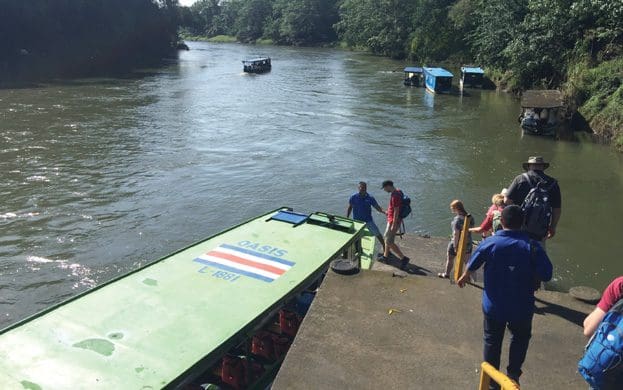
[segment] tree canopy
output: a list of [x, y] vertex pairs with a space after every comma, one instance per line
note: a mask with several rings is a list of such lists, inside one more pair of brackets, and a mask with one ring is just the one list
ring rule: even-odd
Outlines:
[[11, 79], [36, 75], [82, 75], [96, 73], [106, 70], [129, 68], [144, 62], [162, 58], [177, 43], [178, 5], [177, 0], [30, 0], [26, 1], [0, 0], [0, 50], [0, 78]]

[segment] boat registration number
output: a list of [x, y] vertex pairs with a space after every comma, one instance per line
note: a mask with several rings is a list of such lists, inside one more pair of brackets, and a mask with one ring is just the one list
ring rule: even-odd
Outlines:
[[213, 277], [224, 280], [225, 281], [234, 282], [239, 279], [241, 275], [235, 273], [217, 270], [217, 271], [210, 270], [210, 267], [204, 267], [202, 268], [197, 272], [202, 273], [209, 273]]

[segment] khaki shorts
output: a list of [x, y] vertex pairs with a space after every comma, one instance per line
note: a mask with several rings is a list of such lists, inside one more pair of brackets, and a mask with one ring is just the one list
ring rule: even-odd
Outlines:
[[388, 221], [387, 226], [384, 235], [385, 242], [388, 244], [394, 244], [395, 242], [396, 233], [391, 231], [390, 228], [390, 224]]

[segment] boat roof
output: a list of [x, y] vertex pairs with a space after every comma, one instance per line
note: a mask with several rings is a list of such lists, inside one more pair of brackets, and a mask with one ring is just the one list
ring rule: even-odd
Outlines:
[[[0, 332], [0, 388], [9, 389], [26, 387], [48, 389], [93, 388], [110, 389], [133, 388], [159, 388], [183, 384], [182, 379], [200, 373], [199, 369], [215, 362], [237, 341], [257, 326], [259, 321], [316, 278], [328, 262], [358, 237], [366, 232], [364, 223], [318, 213], [307, 216], [282, 209], [270, 212], [191, 246], [35, 315]], [[230, 257], [242, 259], [236, 268], [227, 265]]]
[[428, 73], [435, 77], [453, 77], [453, 74], [447, 70], [443, 68], [436, 67], [436, 68], [425, 67], [423, 68], [424, 72]]
[[480, 74], [484, 74], [484, 70], [483, 69], [479, 67], [467, 66], [463, 66], [462, 68], [461, 66], [461, 71], [465, 73]]
[[259, 57], [255, 58], [247, 59], [243, 60], [243, 62], [259, 62], [263, 61], [270, 60], [270, 57]]
[[528, 90], [523, 92], [521, 100], [521, 106], [524, 108], [553, 108], [560, 107], [564, 105], [564, 101], [562, 92], [558, 90]]
[[422, 73], [422, 71], [423, 71], [421, 67], [405, 67], [404, 70], [404, 72], [409, 73]]

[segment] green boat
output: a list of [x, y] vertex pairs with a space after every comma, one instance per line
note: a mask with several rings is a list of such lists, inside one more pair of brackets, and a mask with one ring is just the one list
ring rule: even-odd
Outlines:
[[[373, 260], [374, 239], [363, 223], [322, 213], [300, 214], [285, 208], [273, 211], [211, 237], [70, 299], [0, 331], [0, 389], [74, 389], [83, 388], [122, 389], [201, 388], [209, 383], [226, 388], [260, 388], [270, 382], [280, 364], [280, 357], [269, 360], [254, 356], [240, 359], [239, 355], [263, 354], [258, 332], [274, 331], [287, 347], [289, 334], [283, 327], [285, 308], [294, 307], [298, 298], [317, 283], [333, 259], [350, 258], [363, 268], [369, 268]], [[231, 364], [244, 364], [247, 377], [237, 383], [223, 381], [227, 356]]]

